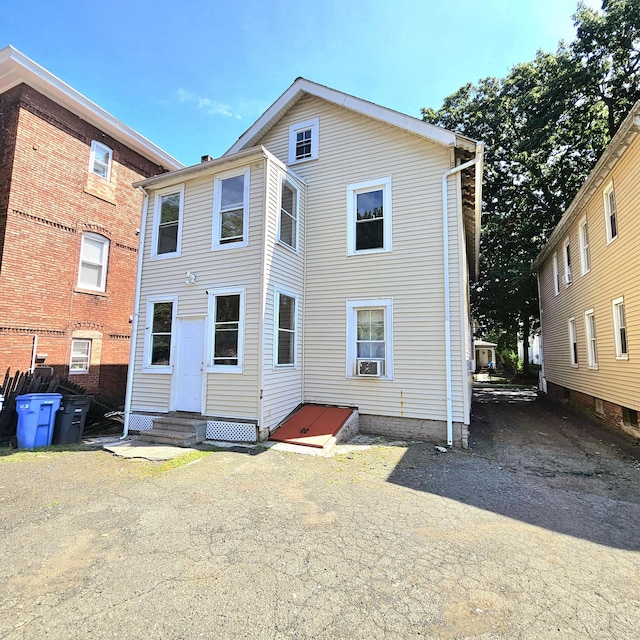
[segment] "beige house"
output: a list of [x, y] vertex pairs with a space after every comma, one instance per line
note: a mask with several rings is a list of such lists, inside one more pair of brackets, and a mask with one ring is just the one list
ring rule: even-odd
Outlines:
[[541, 386], [549, 395], [572, 403], [600, 418], [607, 425], [640, 437], [638, 418], [640, 405], [640, 220], [640, 102], [637, 102], [562, 218], [532, 266], [538, 274], [541, 316], [543, 355]]
[[145, 193], [133, 350], [124, 431], [150, 429], [155, 418], [174, 412], [192, 412], [206, 419], [206, 438], [247, 441], [266, 438], [299, 404], [312, 403], [356, 407], [361, 431], [430, 439], [466, 445], [470, 411], [473, 350], [469, 314], [469, 279], [476, 277], [479, 241], [483, 147], [480, 143], [396, 112], [303, 79], [298, 79], [222, 157], [138, 183]]

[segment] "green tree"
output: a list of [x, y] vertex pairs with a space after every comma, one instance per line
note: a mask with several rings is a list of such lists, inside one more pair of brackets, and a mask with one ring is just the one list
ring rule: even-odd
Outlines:
[[516, 65], [504, 79], [486, 78], [475, 84], [466, 84], [446, 99], [440, 109], [422, 109], [423, 119], [485, 142], [487, 146], [483, 191], [483, 222], [479, 280], [472, 296], [474, 314], [484, 332], [505, 333], [514, 341], [520, 332], [525, 339], [524, 367], [528, 366], [527, 337], [538, 322], [537, 283], [529, 270], [534, 259], [629, 109], [640, 95], [639, 79], [640, 3], [636, 0], [607, 0], [599, 13], [579, 4], [574, 18], [577, 30], [576, 40], [568, 46], [562, 43], [554, 54], [539, 52], [533, 61]]

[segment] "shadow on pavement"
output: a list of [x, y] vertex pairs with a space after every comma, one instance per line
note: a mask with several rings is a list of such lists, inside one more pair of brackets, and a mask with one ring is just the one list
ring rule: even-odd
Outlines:
[[640, 551], [640, 444], [606, 431], [568, 408], [538, 397], [532, 389], [475, 389], [469, 450], [453, 450], [439, 454], [427, 443], [411, 446], [388, 478], [390, 482], [416, 490], [434, 494], [550, 530], [616, 548]]

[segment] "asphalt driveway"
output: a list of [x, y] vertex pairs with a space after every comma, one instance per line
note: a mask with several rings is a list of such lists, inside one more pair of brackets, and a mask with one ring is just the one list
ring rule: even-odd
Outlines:
[[471, 449], [438, 453], [431, 444], [384, 442], [345, 448], [329, 459], [259, 449], [198, 452], [165, 463], [122, 459], [103, 451], [4, 452], [0, 465], [0, 639], [79, 638], [279, 638], [283, 639], [418, 638], [595, 638], [636, 639], [640, 625], [640, 447], [602, 432], [578, 417], [525, 391], [479, 390], [475, 406]]

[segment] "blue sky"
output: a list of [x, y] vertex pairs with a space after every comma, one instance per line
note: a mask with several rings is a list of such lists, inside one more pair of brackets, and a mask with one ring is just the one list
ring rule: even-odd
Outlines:
[[[553, 51], [561, 39], [569, 41], [576, 35], [571, 17], [576, 9], [576, 0], [388, 0], [246, 0], [237, 4], [215, 0], [149, 1], [143, 0], [111, 0], [105, 4], [79, 0], [3, 0], [0, 21], [0, 47], [12, 45], [185, 164], [196, 164], [203, 153], [219, 157], [299, 75], [419, 118], [421, 106], [439, 107], [445, 97], [464, 84], [488, 76], [504, 76], [513, 65], [533, 59], [537, 49]], [[599, 7], [598, 0], [588, 0], [588, 6]]]

